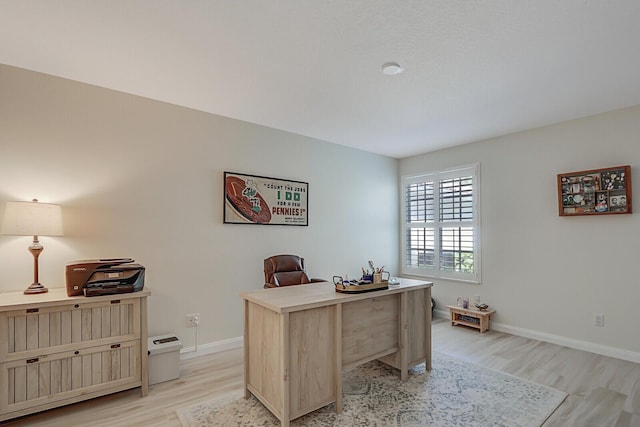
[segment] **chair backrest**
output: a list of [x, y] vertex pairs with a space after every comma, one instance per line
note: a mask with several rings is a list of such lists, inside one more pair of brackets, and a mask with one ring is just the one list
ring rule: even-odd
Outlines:
[[305, 271], [304, 264], [304, 258], [294, 255], [275, 255], [264, 260], [265, 287], [273, 287], [297, 285], [310, 283], [310, 281]]

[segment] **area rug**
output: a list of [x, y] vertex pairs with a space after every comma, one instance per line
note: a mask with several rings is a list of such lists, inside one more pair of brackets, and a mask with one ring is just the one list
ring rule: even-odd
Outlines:
[[[566, 393], [503, 373], [465, 362], [433, 352], [433, 369], [428, 373], [423, 364], [411, 369], [406, 383], [400, 380], [398, 371], [380, 362], [373, 361], [343, 373], [343, 412], [336, 415], [333, 403], [290, 422], [292, 426], [387, 426], [410, 427], [418, 426], [455, 427], [539, 427], [567, 397]], [[255, 397], [244, 399], [240, 391], [178, 410], [177, 415], [184, 427], [237, 426], [254, 426], [275, 427], [281, 424]]]

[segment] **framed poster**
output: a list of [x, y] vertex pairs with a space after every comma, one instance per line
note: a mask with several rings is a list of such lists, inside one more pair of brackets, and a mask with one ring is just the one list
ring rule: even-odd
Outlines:
[[224, 172], [224, 223], [241, 224], [286, 225], [308, 226], [308, 182], [303, 182], [231, 172]]
[[558, 174], [558, 194], [559, 216], [619, 214], [632, 214], [631, 194], [631, 182], [630, 165], [584, 171]]

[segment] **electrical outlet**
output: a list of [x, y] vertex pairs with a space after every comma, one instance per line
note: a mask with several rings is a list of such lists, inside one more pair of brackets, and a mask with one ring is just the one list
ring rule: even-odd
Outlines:
[[599, 313], [594, 315], [594, 326], [603, 327], [604, 325], [604, 315]]
[[196, 327], [200, 325], [200, 314], [195, 313], [197, 314], [188, 314], [186, 317], [186, 326], [189, 327]]

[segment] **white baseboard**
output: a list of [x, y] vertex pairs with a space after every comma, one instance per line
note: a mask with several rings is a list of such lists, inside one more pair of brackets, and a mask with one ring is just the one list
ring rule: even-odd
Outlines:
[[[632, 362], [636, 363], [640, 363], [640, 353], [618, 348], [565, 337], [541, 332], [500, 323], [492, 322], [491, 329], [497, 331], [545, 342], [551, 343], [589, 352]], [[439, 318], [449, 319], [449, 314], [448, 310], [434, 310], [434, 317]]]
[[243, 345], [243, 337], [239, 336], [234, 338], [198, 345], [197, 349], [194, 347], [183, 348], [180, 352], [180, 360], [185, 360], [201, 356], [220, 352], [232, 349], [241, 348]]

